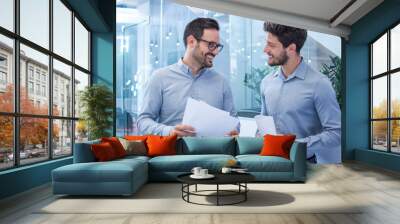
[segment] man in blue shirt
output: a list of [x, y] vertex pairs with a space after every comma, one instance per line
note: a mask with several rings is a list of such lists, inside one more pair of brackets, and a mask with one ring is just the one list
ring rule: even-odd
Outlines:
[[307, 37], [307, 30], [270, 23], [264, 23], [264, 29], [267, 33], [267, 40], [264, 51], [268, 56], [268, 63], [271, 67], [279, 65], [280, 69], [274, 74], [268, 75], [263, 79], [260, 87], [262, 100], [262, 106], [261, 115], [273, 116], [277, 132], [281, 134], [295, 134], [298, 142], [303, 142], [307, 143], [307, 157], [310, 161], [320, 163], [341, 163], [341, 114], [334, 90], [328, 78], [305, 63], [300, 55], [300, 51]]
[[[189, 23], [185, 28], [183, 40], [185, 44], [186, 50], [183, 58], [175, 64], [159, 69], [154, 72], [144, 93], [143, 104], [140, 110], [137, 122], [139, 130], [142, 134], [170, 135], [187, 136], [196, 136], [196, 130], [192, 127], [185, 124], [181, 124], [187, 100], [189, 97], [203, 101], [214, 107], [230, 112], [230, 116], [236, 116], [233, 101], [232, 93], [228, 82], [223, 76], [212, 69], [214, 57], [221, 51], [224, 46], [220, 44], [219, 33], [219, 25], [214, 19], [206, 18], [197, 18]], [[239, 134], [235, 129], [227, 135], [234, 135]]]

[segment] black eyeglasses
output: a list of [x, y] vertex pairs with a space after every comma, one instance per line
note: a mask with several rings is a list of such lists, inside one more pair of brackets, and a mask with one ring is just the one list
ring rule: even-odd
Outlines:
[[210, 51], [214, 51], [216, 49], [219, 51], [217, 52], [221, 52], [223, 48], [223, 45], [215, 42], [209, 41], [208, 41], [200, 38], [196, 40], [201, 41], [208, 43], [206, 44], [208, 44], [208, 48]]

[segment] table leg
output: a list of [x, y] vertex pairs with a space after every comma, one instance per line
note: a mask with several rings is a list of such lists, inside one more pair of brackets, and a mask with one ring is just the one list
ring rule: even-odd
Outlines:
[[247, 185], [247, 181], [245, 184], [245, 201], [247, 201], [247, 191], [248, 193]]
[[219, 206], [219, 184], [217, 184], [217, 206]]

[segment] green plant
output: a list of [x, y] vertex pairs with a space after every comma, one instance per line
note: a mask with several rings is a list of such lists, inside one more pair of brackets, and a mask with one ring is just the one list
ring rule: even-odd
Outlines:
[[254, 94], [254, 98], [256, 102], [256, 108], [260, 108], [261, 106], [261, 101], [260, 86], [263, 79], [266, 75], [273, 74], [276, 72], [277, 67], [256, 68], [252, 67], [250, 73], [245, 73], [244, 81], [244, 85], [250, 89], [253, 90]]
[[113, 104], [113, 95], [111, 91], [105, 86], [100, 84], [96, 84], [85, 88], [80, 94], [80, 106], [82, 109], [82, 118], [87, 126], [90, 140], [95, 139], [106, 136], [110, 136], [107, 130], [112, 126]]
[[327, 76], [330, 80], [335, 91], [338, 103], [339, 103], [340, 108], [342, 108], [343, 101], [341, 91], [341, 85], [343, 73], [343, 67], [342, 69], [341, 59], [337, 56], [330, 56], [330, 63], [328, 64], [323, 64], [321, 69], [320, 72]]

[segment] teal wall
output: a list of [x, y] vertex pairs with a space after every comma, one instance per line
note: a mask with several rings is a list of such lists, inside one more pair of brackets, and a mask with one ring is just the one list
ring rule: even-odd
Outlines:
[[113, 73], [114, 69], [113, 60], [113, 37], [114, 37], [113, 33], [93, 33], [91, 38], [92, 42], [92, 73], [93, 77], [92, 79], [93, 83], [100, 83], [104, 84], [112, 89], [113, 87]]
[[369, 107], [370, 103], [369, 92], [369, 48], [368, 44], [390, 27], [400, 21], [400, 0], [385, 0], [385, 1], [361, 19], [351, 27], [351, 34], [349, 40], [345, 46], [346, 57], [345, 62], [346, 66], [345, 70], [346, 76], [345, 85], [346, 91], [344, 116], [346, 116], [345, 131], [344, 159], [353, 159], [375, 165], [394, 170], [399, 170], [400, 162], [400, 157], [395, 155], [390, 155], [390, 160], [388, 154], [369, 150]]
[[48, 183], [51, 179], [51, 171], [56, 168], [62, 166], [72, 163], [72, 157], [57, 160], [49, 161], [43, 163], [26, 166], [15, 169], [0, 172], [0, 183], [1, 187], [0, 194], [0, 199], [22, 192], [41, 185]]
[[[114, 90], [114, 81], [115, 77], [114, 66], [114, 54], [115, 24], [116, 20], [115, 13], [115, 0], [109, 0], [105, 1], [97, 0], [89, 0], [85, 1], [79, 0], [66, 0], [71, 6], [80, 16], [92, 32], [91, 45], [92, 43], [91, 60], [92, 82], [105, 84]], [[26, 166], [0, 172], [0, 199], [22, 192], [47, 183], [51, 181], [51, 171], [56, 168], [62, 166], [72, 163], [72, 157]], [[114, 129], [110, 128], [111, 133]]]

